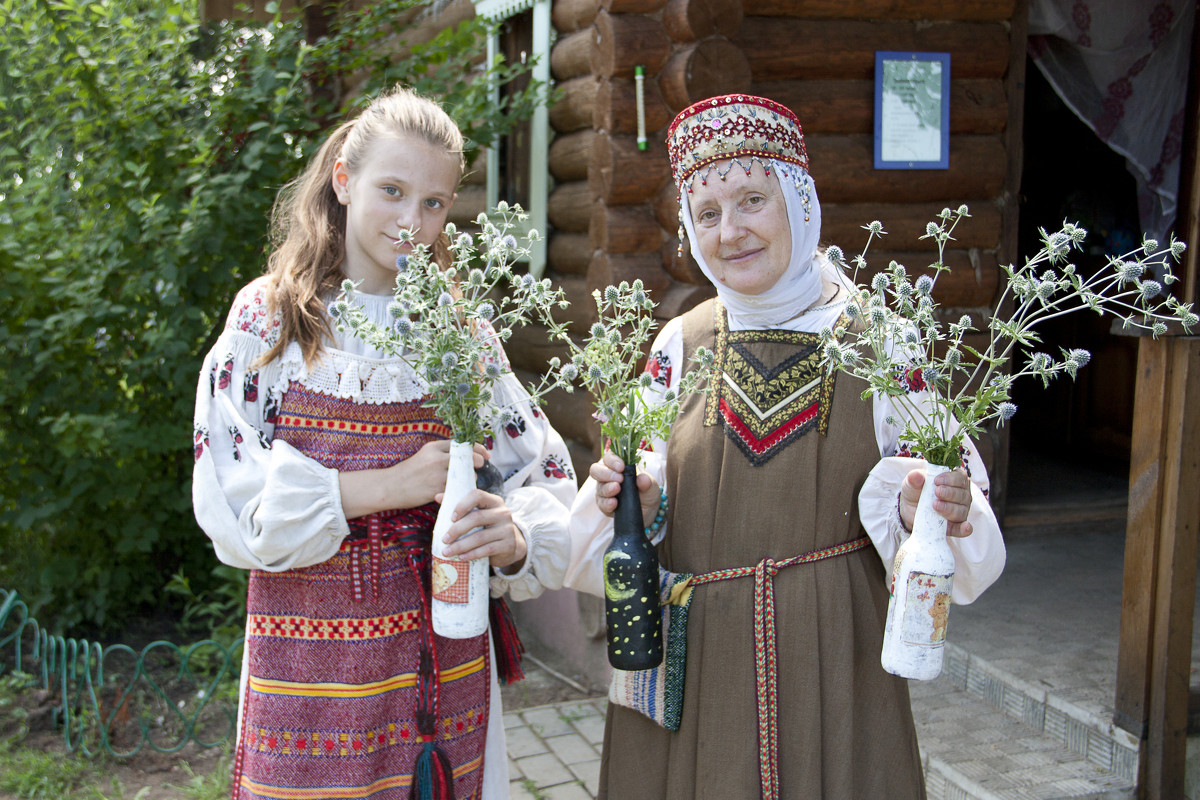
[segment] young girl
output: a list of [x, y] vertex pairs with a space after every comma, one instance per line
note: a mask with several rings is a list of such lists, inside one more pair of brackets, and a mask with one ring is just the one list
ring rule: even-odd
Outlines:
[[[506, 798], [508, 779], [496, 660], [520, 647], [495, 600], [490, 634], [457, 641], [436, 636], [430, 627], [428, 574], [431, 533], [448, 466], [450, 430], [424, 405], [425, 386], [407, 365], [333, 329], [328, 307], [346, 277], [358, 283], [356, 298], [376, 321], [385, 322], [398, 257], [412, 246], [398, 240], [406, 228], [446, 266], [449, 253], [443, 227], [464, 167], [461, 132], [437, 104], [399, 88], [377, 99], [358, 117], [338, 126], [303, 174], [279, 194], [267, 273], [241, 290], [200, 375], [195, 414], [194, 510], [222, 562], [251, 570], [233, 798]], [[569, 550], [565, 524], [576, 486], [565, 445], [510, 373], [495, 384], [495, 400], [517, 414], [487, 447], [476, 445], [475, 466], [489, 458], [505, 477], [503, 497], [475, 490], [458, 505], [447, 552], [467, 559], [490, 558], [492, 595], [524, 600], [561, 585]]]

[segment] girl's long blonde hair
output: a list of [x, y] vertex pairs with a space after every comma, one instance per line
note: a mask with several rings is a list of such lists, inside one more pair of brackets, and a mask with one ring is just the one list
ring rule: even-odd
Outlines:
[[[301, 175], [280, 189], [272, 212], [270, 231], [271, 250], [266, 271], [270, 277], [270, 306], [281, 318], [281, 335], [277, 343], [260, 359], [263, 364], [279, 357], [291, 342], [299, 342], [306, 363], [311, 364], [319, 357], [325, 338], [332, 335], [331, 320], [325, 304], [338, 290], [344, 276], [341, 270], [345, 249], [346, 210], [335, 195], [331, 182], [333, 168], [339, 157], [351, 175], [360, 167], [368, 146], [381, 136], [416, 136], [459, 157], [460, 176], [465, 168], [463, 134], [439, 105], [399, 85], [371, 102], [356, 118], [344, 122], [335, 129]], [[433, 245], [434, 256], [443, 267], [448, 266], [450, 256], [444, 232]]]

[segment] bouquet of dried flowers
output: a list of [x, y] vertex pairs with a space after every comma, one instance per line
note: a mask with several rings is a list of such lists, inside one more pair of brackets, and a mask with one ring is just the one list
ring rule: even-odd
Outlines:
[[[1175, 323], [1187, 331], [1200, 321], [1189, 303], [1183, 303], [1163, 290], [1177, 279], [1170, 267], [1184, 255], [1185, 244], [1173, 239], [1164, 247], [1147, 238], [1137, 250], [1112, 258], [1093, 274], [1082, 274], [1071, 260], [1072, 251], [1080, 249], [1088, 232], [1069, 221], [1055, 232], [1040, 231], [1041, 247], [1021, 266], [1004, 265], [1005, 285], [986, 328], [986, 347], [973, 347], [969, 335], [977, 330], [969, 314], [947, 324], [940, 320], [933, 295], [937, 276], [944, 271], [943, 253], [957, 223], [969, 215], [966, 205], [954, 210], [944, 209], [922, 238], [935, 239], [938, 255], [932, 274], [912, 278], [904, 266], [894, 262], [860, 286], [857, 274], [866, 268], [866, 253], [872, 241], [886, 234], [878, 220], [863, 228], [869, 232], [864, 251], [852, 259], [856, 292], [847, 304], [848, 327], [823, 331], [823, 354], [828, 369], [842, 371], [868, 383], [862, 397], [887, 395], [903, 419], [888, 421], [903, 426], [902, 440], [911, 443], [928, 462], [954, 468], [960, 464], [963, 438], [976, 436], [992, 419], [1002, 424], [1017, 412], [1010, 395], [1013, 382], [1024, 376], [1036, 376], [1044, 385], [1064, 374], [1072, 378], [1091, 358], [1085, 349], [1062, 349], [1058, 356], [1036, 349], [1042, 340], [1035, 328], [1041, 322], [1079, 311], [1117, 315], [1126, 327], [1146, 330], [1157, 337]], [[840, 248], [830, 247], [826, 254], [839, 265], [845, 259]]]
[[563, 378], [556, 385], [572, 390], [570, 382], [577, 379], [593, 396], [602, 433], [611, 450], [628, 465], [637, 464], [639, 445], [652, 439], [666, 439], [679, 409], [681, 396], [698, 389], [712, 373], [713, 354], [701, 347], [691, 356], [698, 366], [685, 374], [676, 388], [660, 392], [654, 388], [652, 375], [637, 368], [645, 346], [656, 326], [653, 317], [654, 303], [639, 279], [592, 292], [597, 317], [580, 344], [572, 338], [565, 325], [548, 321], [551, 337], [569, 348], [570, 360], [563, 364], [557, 357], [550, 362], [551, 370]]
[[[515, 272], [514, 264], [529, 255], [529, 244], [539, 237], [532, 228], [524, 237], [524, 244], [511, 232], [528, 217], [519, 207], [502, 202], [495, 209], [495, 219], [483, 213], [477, 218], [478, 236], [458, 231], [452, 223], [446, 226], [453, 263], [443, 271], [426, 247], [418, 245], [407, 258], [399, 256], [394, 301], [389, 305], [390, 325], [376, 324], [354, 301], [354, 284], [347, 280], [333, 310], [338, 330], [351, 330], [358, 338], [408, 363], [429, 387], [429, 404], [451, 429], [455, 442], [483, 442], [492, 422], [504, 424], [510, 411], [497, 405], [492, 384], [511, 369], [500, 347], [517, 327], [548, 317], [552, 306], [567, 304], [561, 290], [552, 289], [550, 281]], [[400, 231], [401, 241], [411, 241], [411, 231]], [[534, 401], [545, 391], [531, 390]]]

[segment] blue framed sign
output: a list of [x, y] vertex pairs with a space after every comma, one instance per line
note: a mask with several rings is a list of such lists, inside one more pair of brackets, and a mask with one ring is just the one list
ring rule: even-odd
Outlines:
[[947, 169], [949, 161], [949, 105], [950, 53], [876, 51], [875, 67], [874, 165], [876, 169]]

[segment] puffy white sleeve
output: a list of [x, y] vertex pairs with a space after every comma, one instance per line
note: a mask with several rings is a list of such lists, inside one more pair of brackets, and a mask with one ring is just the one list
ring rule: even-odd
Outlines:
[[205, 360], [197, 385], [194, 424], [193, 509], [199, 525], [212, 540], [217, 557], [225, 564], [241, 568], [279, 571], [321, 563], [335, 554], [349, 530], [343, 513], [337, 473], [308, 458], [284, 442], [271, 441], [281, 390], [279, 361], [258, 368], [256, 362], [272, 343], [277, 327], [267, 315], [262, 279], [244, 288], [235, 301], [224, 330]]
[[[899, 513], [899, 495], [901, 484], [910, 470], [923, 468], [926, 462], [909, 444], [899, 439], [903, 425], [898, 424], [902, 414], [887, 397], [875, 397], [874, 402], [875, 433], [882, 459], [871, 471], [859, 494], [859, 509], [861, 522], [874, 544], [889, 574], [898, 548], [909, 535], [901, 523]], [[988, 499], [990, 484], [985, 465], [974, 442], [968, 439], [964, 443], [961, 462], [971, 481], [972, 504], [968, 517], [974, 531], [967, 537], [949, 537], [949, 543], [955, 557], [955, 573], [951, 601], [961, 605], [971, 603], [1000, 576], [1006, 560], [1005, 546], [998, 521]], [[915, 388], [907, 397], [919, 404], [925, 402], [927, 393]]]
[[[566, 587], [603, 597], [603, 577], [602, 558], [613, 538], [613, 519], [602, 514], [595, 501], [596, 482], [589, 475], [576, 495], [570, 511], [570, 562], [565, 579]], [[685, 365], [683, 353], [682, 324], [679, 318], [674, 318], [665, 325], [655, 339], [646, 363], [646, 371], [652, 378], [651, 393], [659, 395], [678, 386]], [[669, 491], [666, 482], [667, 440], [654, 439], [639, 450], [639, 471], [649, 473], [664, 491]], [[664, 523], [651, 542], [657, 544], [666, 537], [668, 525]]]
[[527, 556], [519, 570], [511, 575], [493, 568], [490, 587], [493, 597], [506, 593], [516, 602], [539, 596], [546, 588], [561, 589], [569, 557], [568, 510], [577, 488], [577, 481], [566, 445], [516, 377], [507, 371], [493, 386], [494, 398], [498, 406], [510, 412], [507, 419], [498, 419], [493, 426], [493, 439], [489, 443], [493, 462], [504, 478], [505, 501], [527, 542]]

